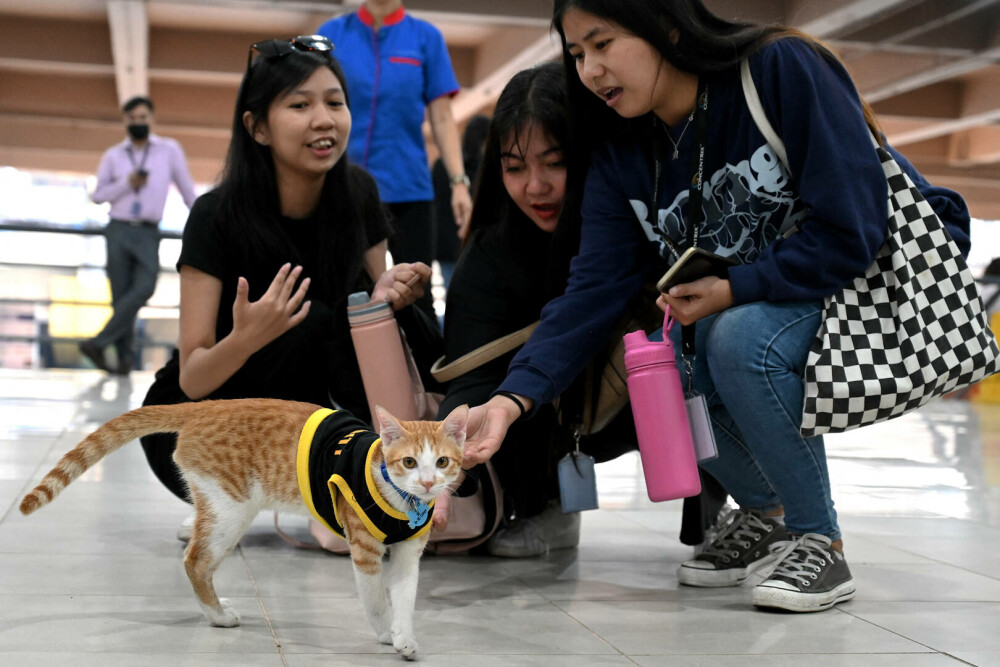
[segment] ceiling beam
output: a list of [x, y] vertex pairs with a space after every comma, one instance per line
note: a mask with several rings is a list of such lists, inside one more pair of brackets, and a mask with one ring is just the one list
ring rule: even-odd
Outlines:
[[951, 143], [952, 151], [950, 157], [951, 164], [957, 167], [969, 167], [1000, 163], [1000, 127], [994, 125], [974, 127], [955, 136]]
[[[889, 136], [890, 143], [900, 146], [958, 133], [968, 135], [967, 131], [978, 126], [988, 126], [1000, 121], [1000, 68], [992, 68], [966, 78], [961, 86], [955, 86], [959, 90], [955, 112], [946, 117], [940, 117], [934, 122], [904, 130]], [[918, 116], [917, 110], [925, 119], [935, 107], [934, 97], [941, 99], [948, 97], [938, 85], [933, 95], [923, 102], [919, 100], [923, 91], [915, 91], [903, 97], [908, 101], [899, 100], [885, 104], [895, 108], [897, 115], [906, 107], [914, 110], [908, 116]], [[961, 151], [952, 147], [952, 159], [961, 159]], [[944, 108], [953, 106], [945, 103]]]
[[543, 35], [485, 76], [475, 85], [460, 92], [453, 101], [452, 106], [456, 122], [461, 124], [483, 109], [495, 103], [507, 82], [519, 71], [553, 59], [561, 53], [561, 46], [557, 36], [546, 31]]
[[945, 80], [954, 78], [989, 66], [1000, 61], [1000, 47], [992, 47], [967, 58], [958, 59], [938, 66], [929, 68], [899, 79], [884, 84], [876, 88], [863, 91], [865, 98], [870, 102], [876, 102]]
[[832, 37], [869, 22], [877, 17], [900, 10], [907, 5], [912, 4], [912, 0], [846, 0], [818, 2], [811, 0], [796, 0], [789, 3], [787, 23], [816, 37], [823, 38]]
[[902, 146], [965, 131], [977, 126], [986, 125], [1000, 121], [1000, 109], [994, 109], [980, 113], [964, 116], [960, 118], [930, 124], [897, 133], [888, 137], [890, 142], [894, 146]]
[[145, 3], [138, 0], [108, 0], [107, 7], [119, 105], [136, 95], [148, 95], [149, 91], [148, 70], [149, 48], [149, 25]]

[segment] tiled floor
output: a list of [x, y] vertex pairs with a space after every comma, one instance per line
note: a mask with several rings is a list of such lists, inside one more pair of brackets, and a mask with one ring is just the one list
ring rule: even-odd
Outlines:
[[[858, 584], [857, 598], [826, 613], [799, 615], [754, 611], [748, 587], [708, 590], [678, 587], [674, 570], [692, 551], [677, 541], [681, 503], [652, 504], [645, 499], [638, 459], [632, 455], [598, 467], [602, 510], [585, 514], [581, 547], [530, 560], [429, 556], [423, 561], [416, 621], [422, 664], [452, 667], [526, 665], [554, 667], [637, 665], [646, 666], [841, 665], [886, 666], [1000, 665], [1000, 407], [947, 400], [895, 422], [827, 439], [849, 561]], [[152, 378], [135, 373], [130, 381], [105, 378], [97, 372], [0, 372], [0, 665], [17, 667], [231, 665], [385, 665], [401, 661], [390, 648], [377, 644], [362, 616], [347, 559], [293, 548], [277, 538], [268, 518], [262, 516], [216, 575], [217, 588], [242, 612], [241, 628], [212, 629], [203, 621], [183, 571], [176, 529], [188, 510], [155, 481], [137, 444], [130, 445], [102, 461], [41, 512], [26, 519], [16, 509], [20, 497], [82, 436], [107, 419], [138, 404]]]

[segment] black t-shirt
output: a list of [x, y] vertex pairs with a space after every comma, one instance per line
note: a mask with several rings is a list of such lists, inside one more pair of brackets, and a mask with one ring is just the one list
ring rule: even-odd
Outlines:
[[[331, 405], [330, 399], [364, 419], [368, 419], [368, 410], [346, 318], [346, 294], [329, 294], [318, 277], [322, 271], [338, 270], [319, 255], [322, 218], [315, 215], [307, 219], [281, 218], [279, 231], [294, 249], [297, 257], [277, 247], [267, 256], [246, 260], [240, 250], [240, 230], [236, 224], [222, 216], [218, 210], [216, 192], [208, 192], [200, 197], [192, 207], [184, 232], [178, 267], [189, 266], [219, 279], [222, 285], [216, 328], [216, 340], [222, 340], [233, 328], [232, 310], [239, 276], [248, 279], [250, 301], [256, 301], [266, 292], [279, 268], [286, 262], [301, 263], [304, 277], [313, 277], [305, 300], [311, 301], [310, 312], [305, 320], [253, 355], [244, 366], [212, 394], [209, 398], [238, 398], [265, 397], [304, 401], [326, 406]], [[386, 239], [389, 228], [374, 185], [361, 205], [368, 248]], [[363, 270], [353, 279], [351, 291], [371, 290], [372, 282]]]
[[345, 537], [343, 519], [337, 513], [337, 497], [342, 496], [364, 522], [372, 535], [381, 542], [388, 545], [425, 534], [430, 530], [434, 501], [419, 508], [413, 504], [414, 514], [400, 512], [388, 505], [369, 473], [379, 440], [379, 434], [368, 429], [367, 425], [343, 411], [319, 410], [310, 417], [300, 435], [298, 457], [308, 461], [307, 471], [299, 470], [299, 488], [312, 514], [338, 535]]
[[[502, 237], [493, 230], [473, 238], [460, 257], [448, 289], [445, 319], [445, 356], [450, 362], [481, 346], [537, 321], [546, 299], [546, 281], [551, 235], [532, 226], [520, 236], [518, 244]], [[485, 402], [506, 376], [507, 368], [516, 351], [511, 351], [468, 372], [449, 382], [447, 394], [438, 415], [445, 414], [462, 403], [477, 404]]]

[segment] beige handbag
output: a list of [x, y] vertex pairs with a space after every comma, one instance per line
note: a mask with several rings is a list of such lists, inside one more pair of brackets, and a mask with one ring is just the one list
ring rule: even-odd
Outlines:
[[[587, 370], [587, 387], [581, 424], [578, 429], [580, 435], [590, 435], [603, 429], [627, 405], [628, 397], [624, 364], [624, 344], [620, 336], [616, 336], [603, 361], [599, 357], [598, 364], [591, 364]], [[445, 357], [439, 358], [431, 368], [431, 373], [437, 381], [446, 382], [462, 375], [524, 344], [541, 322], [537, 321], [525, 327], [477, 348], [448, 364], [444, 363]], [[597, 365], [601, 365], [599, 382], [594, 381], [593, 374]], [[593, 396], [594, 386], [597, 392], [596, 401]]]

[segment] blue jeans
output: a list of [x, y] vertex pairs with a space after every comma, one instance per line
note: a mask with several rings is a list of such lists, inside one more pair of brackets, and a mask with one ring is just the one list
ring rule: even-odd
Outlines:
[[[766, 511], [784, 506], [787, 530], [792, 534], [819, 533], [836, 540], [841, 537], [831, 493], [823, 437], [804, 438], [799, 432], [803, 402], [803, 375], [808, 352], [821, 320], [822, 301], [786, 303], [753, 302], [732, 308], [699, 321], [696, 327], [696, 354], [693, 364], [693, 388], [707, 398], [720, 456], [700, 464], [720, 482], [741, 507]], [[681, 356], [681, 326], [675, 325], [670, 335], [677, 351], [682, 382], [688, 382], [686, 369]]]

